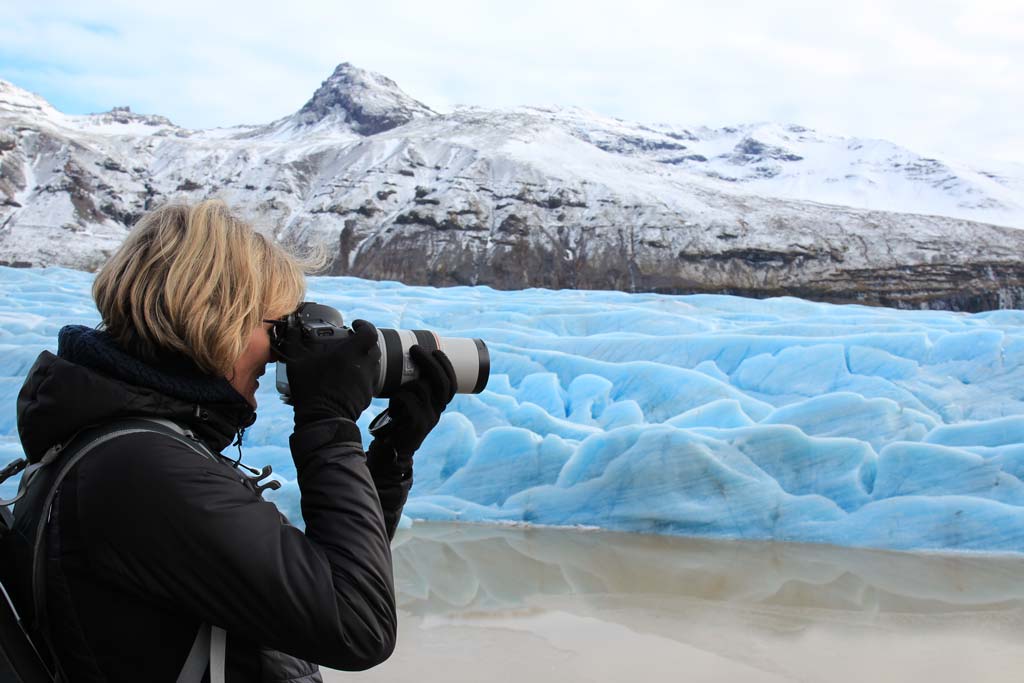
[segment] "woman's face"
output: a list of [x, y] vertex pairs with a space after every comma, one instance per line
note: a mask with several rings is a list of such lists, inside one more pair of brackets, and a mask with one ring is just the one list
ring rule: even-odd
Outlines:
[[227, 379], [237, 392], [241, 395], [255, 408], [257, 404], [255, 393], [258, 387], [258, 378], [264, 374], [267, 364], [273, 360], [269, 333], [272, 325], [268, 323], [262, 323], [251, 332], [246, 347], [234, 365], [232, 373]]

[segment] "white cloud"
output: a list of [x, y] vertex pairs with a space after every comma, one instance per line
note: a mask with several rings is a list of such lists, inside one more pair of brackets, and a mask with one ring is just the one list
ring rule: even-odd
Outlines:
[[717, 125], [760, 120], [795, 122], [836, 133], [887, 138], [925, 153], [967, 158], [1024, 159], [1017, 117], [1023, 106], [1024, 8], [1016, 1], [827, 3], [798, 1], [693, 3], [679, 2], [486, 1], [266, 2], [209, 2], [141, 3], [118, 0], [17, 0], [8, 4], [0, 31], [0, 75], [68, 107], [95, 111], [123, 103], [195, 127], [268, 121], [297, 110], [339, 61], [349, 61], [392, 77], [410, 94], [443, 111], [458, 103], [497, 106], [524, 104], [578, 105], [631, 120]]

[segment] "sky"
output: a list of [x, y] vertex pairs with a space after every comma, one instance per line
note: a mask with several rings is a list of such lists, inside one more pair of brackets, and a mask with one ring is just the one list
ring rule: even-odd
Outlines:
[[804, 2], [793, 0], [704, 2], [535, 0], [333, 1], [245, 1], [0, 0], [0, 77], [39, 94], [66, 113], [90, 113], [128, 104], [137, 112], [165, 115], [179, 125], [196, 128], [267, 122], [298, 110], [338, 63], [346, 61], [393, 78], [405, 92], [442, 112], [461, 104], [494, 107], [525, 105], [577, 106], [631, 121], [713, 127], [766, 121], [800, 124], [830, 134], [888, 139], [920, 153], [957, 161], [1024, 161], [1024, 3], [1019, 0]]

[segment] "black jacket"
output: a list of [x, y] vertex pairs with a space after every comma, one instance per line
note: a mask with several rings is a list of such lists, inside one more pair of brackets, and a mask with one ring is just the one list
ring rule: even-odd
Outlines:
[[[297, 471], [305, 533], [288, 524], [272, 504], [264, 501], [230, 462], [212, 462], [165, 435], [147, 433], [124, 436], [99, 446], [70, 471], [55, 502], [47, 536], [47, 613], [62, 666], [73, 681], [174, 681], [202, 622], [227, 629], [227, 681], [320, 681], [315, 662], [332, 668], [362, 670], [386, 660], [395, 645], [396, 615], [389, 541], [412, 481], [400, 476], [374, 483], [367, 469], [357, 426], [338, 418], [304, 426], [291, 435], [290, 444]], [[44, 351], [30, 371], [18, 400], [18, 430], [30, 462], [83, 428], [131, 415], [167, 418], [196, 433], [215, 453], [223, 449], [256, 415], [226, 380], [203, 374], [184, 358], [169, 358], [148, 365], [118, 348], [106, 334], [80, 326], [61, 330], [58, 357]], [[31, 612], [25, 596], [14, 596], [22, 612]]]

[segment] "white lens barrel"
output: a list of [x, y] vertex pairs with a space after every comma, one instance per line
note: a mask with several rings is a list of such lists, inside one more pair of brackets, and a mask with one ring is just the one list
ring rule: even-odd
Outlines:
[[[379, 332], [378, 343], [381, 353], [378, 375], [373, 394], [378, 397], [390, 397], [400, 385], [419, 376], [419, 371], [409, 355], [411, 347], [418, 344], [429, 352], [436, 349], [442, 350], [450, 360], [457, 378], [457, 393], [480, 393], [486, 386], [490, 372], [490, 355], [485, 343], [481, 339], [439, 337], [435, 332], [424, 330], [399, 330], [381, 328]], [[284, 396], [290, 395], [285, 361], [278, 361], [276, 369], [276, 388]]]
[[391, 395], [401, 384], [418, 376], [419, 372], [409, 355], [411, 347], [418, 344], [427, 351], [439, 349], [445, 353], [451, 362], [457, 378], [457, 393], [480, 393], [486, 385], [490, 372], [490, 357], [486, 346], [482, 340], [466, 338], [444, 338], [429, 330], [407, 330], [381, 329], [378, 343], [381, 349], [381, 362], [376, 395], [386, 397]]

